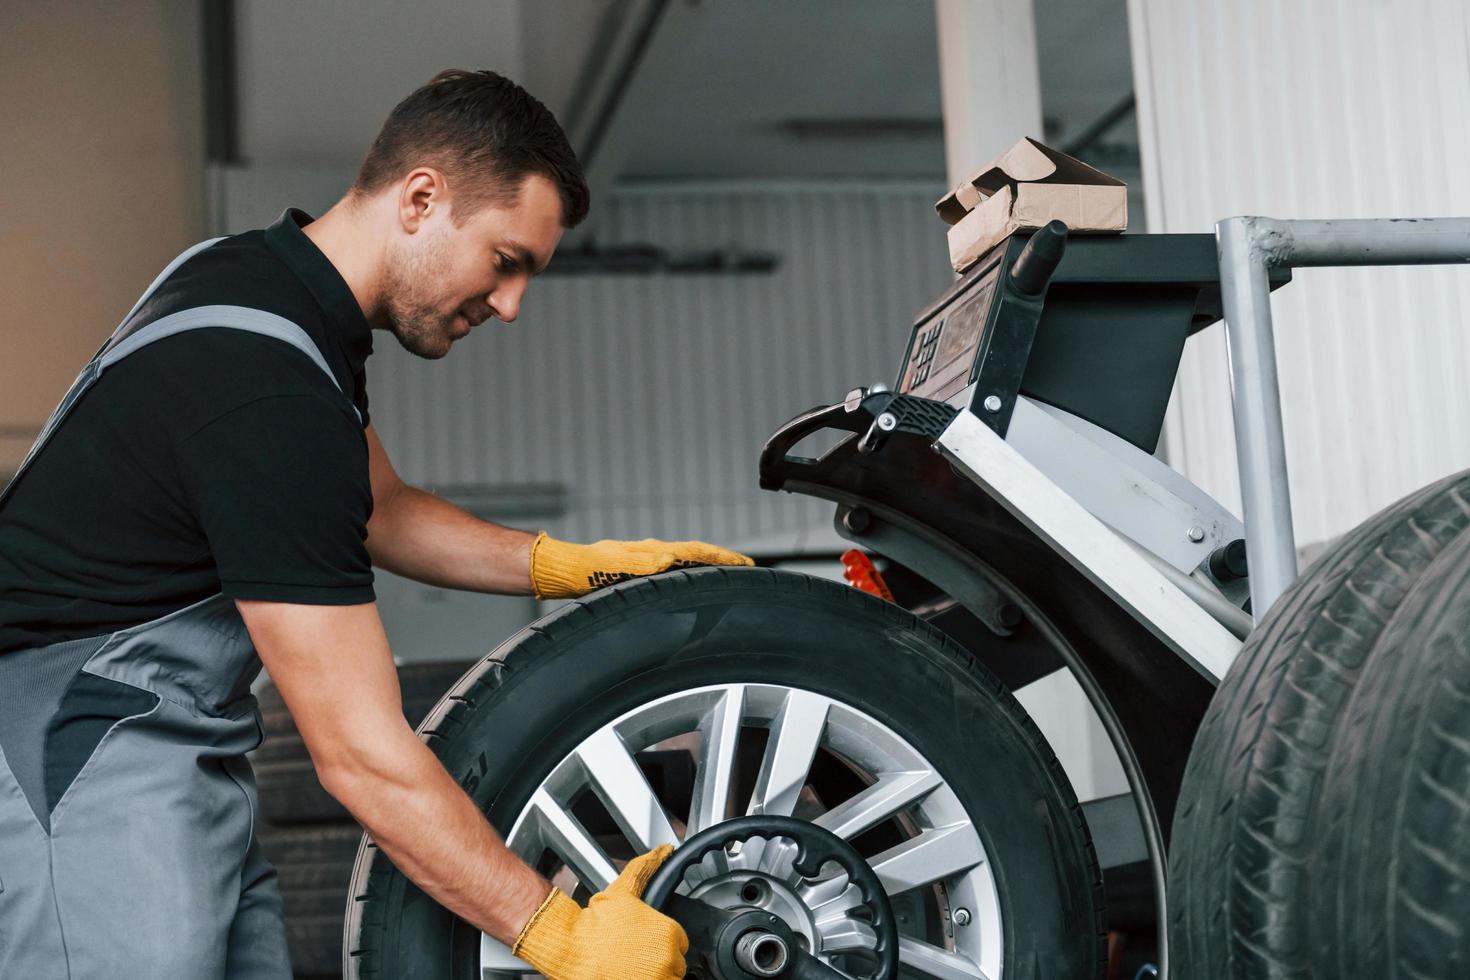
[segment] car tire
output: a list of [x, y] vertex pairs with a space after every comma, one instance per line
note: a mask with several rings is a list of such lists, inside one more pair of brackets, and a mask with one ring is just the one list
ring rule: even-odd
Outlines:
[[[848, 719], [919, 754], [944, 786], [914, 808], [940, 797], [964, 811], [965, 828], [983, 847], [996, 905], [993, 953], [1006, 980], [1100, 977], [1106, 965], [1102, 879], [1080, 806], [1055, 756], [1023, 709], [993, 676], [944, 634], [895, 606], [836, 583], [765, 569], [700, 568], [627, 582], [566, 606], [513, 637], [468, 673], [427, 718], [421, 732], [448, 770], [508, 840], [551, 769], [625, 718], [687, 700], [740, 690], [745, 705], [760, 697], [783, 697], [781, 711], [798, 702], [824, 705], [823, 728]], [[421, 893], [370, 841], [364, 840], [354, 872], [345, 973], [351, 977], [480, 978], [481, 935]], [[894, 904], [901, 924], [910, 920], [927, 956], [944, 957], [936, 944], [961, 943], [948, 904], [936, 926], [931, 904], [960, 894], [980, 872], [970, 869], [953, 886], [922, 881]], [[740, 715], [739, 747], [756, 746], [755, 764], [774, 766], [762, 753], [787, 737], [774, 719], [766, 730], [749, 727]], [[832, 779], [825, 733], [793, 806], [818, 797], [817, 778]], [[852, 837], [871, 851], [889, 846], [885, 834], [902, 834], [901, 815]], [[745, 809], [738, 803], [748, 788], [731, 790], [728, 817]], [[864, 855], [886, 868], [884, 852]], [[946, 854], [940, 861], [969, 865]]]
[[277, 868], [291, 965], [296, 976], [341, 976], [343, 920], [353, 862], [362, 837], [361, 827], [354, 823], [262, 828], [259, 837], [264, 854]]
[[[1174, 821], [1169, 876], [1170, 973], [1180, 977], [1242, 978], [1462, 977], [1470, 952], [1451, 932], [1468, 935], [1470, 779], [1465, 750], [1470, 744], [1470, 679], [1465, 676], [1466, 602], [1470, 602], [1470, 534], [1470, 473], [1462, 473], [1420, 490], [1368, 520], [1335, 544], [1282, 596], [1250, 637], [1209, 706], [1191, 752]], [[1443, 920], [1459, 909], [1454, 930]]]

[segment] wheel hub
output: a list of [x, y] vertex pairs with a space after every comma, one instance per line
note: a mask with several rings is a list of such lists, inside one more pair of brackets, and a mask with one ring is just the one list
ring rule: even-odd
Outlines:
[[691, 940], [685, 964], [690, 980], [814, 980], [856, 977], [860, 980], [891, 980], [896, 976], [898, 947], [895, 919], [879, 879], [855, 849], [832, 833], [807, 822], [776, 816], [751, 816], [716, 825], [688, 840], [666, 863], [647, 888], [644, 899], [680, 922]]
[[[789, 881], [761, 871], [734, 870], [722, 874], [714, 873], [695, 884], [689, 891], [689, 897], [721, 910], [759, 909], [778, 917], [793, 934], [798, 945], [804, 951], [819, 949], [821, 945], [815, 919], [815, 913]], [[686, 879], [710, 868], [717, 862], [713, 851], [685, 875]], [[764, 840], [767, 847], [795, 847], [788, 839]]]

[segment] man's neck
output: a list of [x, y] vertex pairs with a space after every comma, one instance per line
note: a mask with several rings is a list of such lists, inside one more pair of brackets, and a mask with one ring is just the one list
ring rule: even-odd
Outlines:
[[382, 329], [381, 271], [383, 267], [383, 257], [380, 250], [364, 243], [380, 243], [381, 237], [373, 233], [371, 213], [355, 206], [344, 198], [324, 214], [304, 227], [303, 231], [336, 269], [350, 289], [371, 326], [376, 329]]

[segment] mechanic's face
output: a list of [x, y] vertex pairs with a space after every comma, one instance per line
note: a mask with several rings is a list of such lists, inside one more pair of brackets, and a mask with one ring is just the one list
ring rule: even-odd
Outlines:
[[508, 323], [517, 317], [521, 298], [532, 276], [545, 269], [562, 235], [560, 200], [552, 181], [534, 173], [523, 181], [513, 205], [484, 205], [456, 228], [451, 218], [451, 207], [431, 206], [415, 230], [392, 249], [387, 266], [384, 299], [390, 329], [405, 349], [423, 358], [443, 358], [454, 341], [467, 335], [475, 325], [493, 316]]

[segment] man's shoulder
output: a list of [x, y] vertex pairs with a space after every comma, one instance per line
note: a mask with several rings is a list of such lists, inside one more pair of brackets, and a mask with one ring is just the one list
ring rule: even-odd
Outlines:
[[179, 311], [202, 306], [225, 305], [261, 310], [294, 321], [320, 316], [320, 312], [309, 291], [269, 247], [262, 231], [252, 231], [226, 238], [192, 256], [159, 285], [135, 315], [135, 321], [150, 322]]
[[277, 334], [265, 334], [228, 323], [195, 323], [188, 329], [151, 341], [110, 366], [97, 384], [104, 400], [128, 401], [176, 432], [193, 431], [200, 423], [266, 398], [298, 398], [297, 412], [325, 411], [358, 417], [334, 380], [311, 355], [324, 353], [319, 340], [329, 333], [321, 307], [304, 284], [270, 247], [264, 232], [256, 230], [225, 238], [187, 259], [160, 284], [132, 317], [132, 324], [150, 324], [182, 311], [214, 306], [237, 307], [262, 313], [298, 328], [316, 351], [307, 351], [278, 334], [282, 323], [270, 324]]
[[99, 394], [106, 390], [112, 398], [151, 406], [182, 436], [224, 415], [267, 399], [295, 399], [294, 410], [303, 413], [325, 412], [350, 418], [353, 410], [324, 372], [303, 352], [281, 340], [229, 327], [205, 327], [167, 337], [148, 345], [113, 365], [98, 382]]

